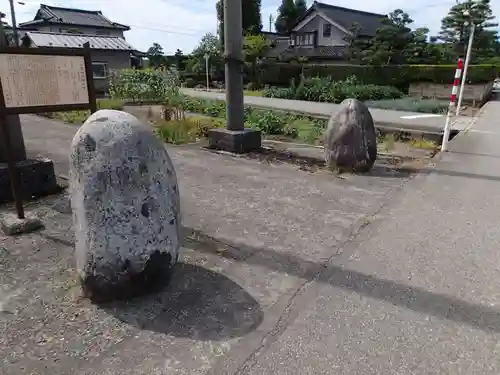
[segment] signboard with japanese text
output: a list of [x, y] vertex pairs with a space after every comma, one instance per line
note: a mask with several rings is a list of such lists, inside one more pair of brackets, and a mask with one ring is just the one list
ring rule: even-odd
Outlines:
[[56, 56], [13, 54], [0, 54], [0, 77], [6, 108], [71, 105], [75, 104], [88, 105], [89, 99], [84, 56]]

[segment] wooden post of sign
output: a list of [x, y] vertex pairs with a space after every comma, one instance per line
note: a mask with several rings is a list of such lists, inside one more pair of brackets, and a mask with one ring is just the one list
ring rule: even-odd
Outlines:
[[24, 209], [22, 199], [22, 192], [20, 187], [19, 176], [16, 169], [16, 164], [14, 160], [9, 125], [7, 121], [6, 107], [1, 80], [0, 81], [0, 124], [6, 157], [8, 169], [10, 184], [16, 208], [17, 214], [19, 219], [24, 219], [25, 217]]
[[91, 43], [87, 42], [83, 44], [84, 52], [84, 60], [86, 75], [87, 84], [89, 101], [90, 110], [91, 114], [95, 113], [97, 110], [96, 95], [93, 76], [92, 64], [90, 44]]

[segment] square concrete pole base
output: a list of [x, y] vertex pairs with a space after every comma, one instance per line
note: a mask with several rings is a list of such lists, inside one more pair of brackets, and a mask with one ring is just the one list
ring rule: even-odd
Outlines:
[[229, 152], [241, 154], [260, 150], [262, 143], [261, 131], [253, 129], [234, 130], [220, 129], [213, 129], [209, 131], [209, 148], [217, 149]]

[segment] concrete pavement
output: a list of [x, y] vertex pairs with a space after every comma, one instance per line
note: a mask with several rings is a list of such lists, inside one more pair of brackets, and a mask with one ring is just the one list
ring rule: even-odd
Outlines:
[[[65, 197], [55, 198], [49, 206], [39, 207], [48, 226], [42, 236], [30, 235], [19, 238], [0, 238], [0, 372], [5, 375], [24, 374], [274, 374], [400, 374], [497, 375], [500, 371], [500, 285], [499, 270], [500, 226], [500, 132], [497, 127], [500, 112], [500, 103], [491, 102], [486, 105], [474, 125], [451, 142], [451, 152], [439, 156], [430, 171], [414, 178], [376, 173], [366, 176], [349, 176], [344, 180], [323, 173], [309, 174], [287, 164], [274, 164], [210, 153], [191, 146], [168, 147], [179, 175], [186, 241], [176, 283], [163, 293], [134, 301], [96, 307], [74, 298], [75, 285], [72, 270], [71, 223]], [[56, 122], [39, 123], [23, 116], [24, 135], [39, 139], [30, 144], [58, 156], [64, 135], [70, 135], [71, 128]], [[57, 168], [65, 168], [63, 159], [56, 162]]]
[[[186, 228], [185, 245], [181, 252], [181, 262], [172, 285], [161, 293], [129, 302], [94, 306], [78, 298], [73, 261], [73, 234], [67, 196], [56, 197], [27, 207], [38, 212], [47, 227], [42, 233], [15, 238], [0, 237], [0, 369], [2, 375], [41, 374], [219, 374], [236, 372], [259, 347], [272, 336], [288, 312], [288, 306], [304, 285], [310, 282], [328, 259], [335, 257], [344, 244], [410, 177], [406, 174], [389, 173], [376, 169], [372, 175], [338, 178], [329, 173], [309, 173], [293, 165], [233, 157], [205, 151], [196, 146], [168, 146], [179, 179], [183, 224]], [[30, 153], [39, 153], [54, 159], [57, 172], [67, 174], [69, 143], [77, 127], [33, 116], [22, 116], [23, 130]], [[286, 263], [288, 270], [273, 270], [275, 263], [285, 259], [295, 260], [294, 264]]]
[[500, 277], [499, 249], [500, 245], [500, 132], [499, 128], [500, 102], [489, 102], [469, 131], [457, 137], [451, 144], [451, 152], [443, 154], [430, 175], [421, 175], [409, 182], [397, 197], [374, 217], [371, 224], [353, 241], [344, 247], [340, 256], [331, 260], [316, 282], [303, 289], [291, 306], [293, 321], [281, 331], [278, 339], [264, 346], [261, 352], [249, 361], [246, 373], [251, 374], [468, 374], [500, 374]]
[[[370, 108], [370, 111], [374, 119], [376, 127], [389, 130], [401, 130], [413, 132], [432, 133], [442, 133], [444, 128], [445, 116], [412, 112], [408, 112]], [[339, 104], [312, 102], [293, 100], [258, 97], [254, 96], [244, 96], [245, 104], [265, 108], [275, 109], [290, 112], [302, 113], [314, 117], [329, 119], [330, 115], [338, 110]], [[225, 100], [225, 93], [210, 92], [192, 89], [182, 88], [181, 90], [184, 94], [195, 97], [209, 99]], [[464, 130], [470, 121], [470, 117], [461, 116], [453, 119], [453, 129], [459, 131]]]

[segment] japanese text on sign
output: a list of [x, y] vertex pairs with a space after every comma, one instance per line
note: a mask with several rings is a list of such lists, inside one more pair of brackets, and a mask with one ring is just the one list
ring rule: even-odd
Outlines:
[[0, 80], [2, 85], [6, 108], [81, 104], [89, 104], [88, 88], [86, 78], [84, 56], [57, 56], [13, 54], [0, 54]]

